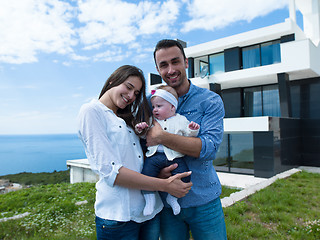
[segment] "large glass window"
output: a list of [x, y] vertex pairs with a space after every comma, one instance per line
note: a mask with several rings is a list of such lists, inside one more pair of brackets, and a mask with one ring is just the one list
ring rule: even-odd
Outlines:
[[209, 75], [208, 62], [202, 61], [200, 61], [200, 77], [202, 77], [202, 78], [208, 75]]
[[194, 58], [194, 71], [195, 77], [202, 77], [206, 76], [209, 71], [208, 66], [208, 56], [201, 56], [203, 57]]
[[224, 53], [220, 53], [218, 54], [214, 54], [209, 56], [209, 69], [210, 75], [212, 75], [218, 73], [225, 72], [224, 55]]
[[313, 119], [318, 119], [320, 118], [320, 114], [319, 97], [320, 87], [320, 83], [314, 83], [310, 84], [310, 97], [309, 110], [310, 118]]
[[223, 134], [223, 140], [216, 155], [216, 159], [213, 162], [213, 166], [214, 164], [216, 170], [220, 171], [224, 171], [238, 173], [254, 174], [254, 163], [253, 140], [253, 133], [238, 133], [234, 134]]
[[213, 165], [216, 166], [216, 169], [222, 171], [229, 171], [230, 166], [229, 166], [230, 164], [228, 158], [229, 160], [230, 150], [230, 135], [228, 134], [223, 134], [223, 139], [216, 154], [216, 157], [214, 161], [213, 160]]
[[254, 87], [252, 88], [245, 88], [244, 91], [244, 112], [245, 116], [253, 116], [251, 117], [258, 116], [262, 116], [262, 100], [261, 87]]
[[256, 67], [261, 66], [260, 59], [260, 46], [258, 45], [254, 45], [256, 46], [252, 46], [244, 48], [243, 49], [242, 51], [243, 69]]
[[248, 47], [246, 47], [242, 49], [242, 53], [243, 69], [251, 68], [261, 66], [278, 63], [281, 62], [280, 45], [280, 41], [278, 40], [274, 40], [276, 41], [272, 41]]
[[244, 113], [246, 117], [265, 116], [271, 116], [278, 117], [281, 115], [280, 108], [279, 94], [278, 90], [277, 85], [271, 85], [267, 86], [260, 87], [244, 88]]
[[281, 62], [280, 55], [280, 41], [274, 41], [270, 42], [261, 44], [261, 65], [267, 65]]
[[[231, 159], [231, 163], [230, 167], [232, 172], [254, 173], [253, 171], [254, 167], [254, 163], [253, 142], [253, 134], [251, 133], [241, 133], [236, 134], [230, 134], [230, 143], [231, 149], [230, 153]], [[242, 170], [247, 168], [247, 171]], [[250, 172], [249, 169], [253, 169]]]
[[273, 85], [269, 85], [271, 86], [265, 86], [261, 89], [263, 89], [262, 95], [263, 93], [263, 98], [262, 96], [263, 102], [263, 115], [266, 116], [280, 116], [280, 107], [279, 92], [277, 86]]
[[301, 118], [301, 107], [300, 109], [301, 103], [301, 92], [300, 85], [290, 86], [291, 103], [292, 115], [293, 118]]

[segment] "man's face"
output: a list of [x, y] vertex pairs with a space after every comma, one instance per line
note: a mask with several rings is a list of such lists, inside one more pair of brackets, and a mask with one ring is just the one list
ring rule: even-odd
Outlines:
[[163, 80], [170, 86], [176, 89], [178, 89], [185, 81], [187, 82], [186, 68], [188, 68], [188, 63], [187, 59], [184, 59], [183, 54], [182, 54], [180, 49], [176, 46], [168, 48], [163, 48], [157, 51], [155, 57], [156, 61], [157, 69]]

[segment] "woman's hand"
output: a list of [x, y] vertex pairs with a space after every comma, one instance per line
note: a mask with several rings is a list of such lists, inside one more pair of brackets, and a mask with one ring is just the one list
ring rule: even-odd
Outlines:
[[181, 179], [183, 178], [191, 175], [191, 171], [188, 172], [180, 173], [170, 177], [167, 179], [166, 180], [167, 182], [165, 192], [167, 192], [172, 195], [178, 198], [184, 197], [190, 190], [192, 185], [193, 185], [192, 182], [184, 183]]

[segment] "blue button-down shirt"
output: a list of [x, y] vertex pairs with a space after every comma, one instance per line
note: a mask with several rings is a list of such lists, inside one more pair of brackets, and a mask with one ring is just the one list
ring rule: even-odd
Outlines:
[[193, 184], [192, 188], [188, 194], [179, 200], [181, 207], [184, 208], [198, 206], [205, 204], [219, 197], [221, 193], [221, 185], [216, 172], [213, 166], [213, 162], [223, 137], [223, 131], [224, 105], [219, 95], [207, 89], [198, 87], [190, 83], [190, 87], [188, 93], [180, 97], [179, 98], [177, 113], [185, 116], [189, 121], [193, 121], [200, 124], [200, 131], [198, 135], [202, 142], [202, 146], [199, 158], [187, 156], [184, 158], [189, 168], [192, 172], [191, 177]]

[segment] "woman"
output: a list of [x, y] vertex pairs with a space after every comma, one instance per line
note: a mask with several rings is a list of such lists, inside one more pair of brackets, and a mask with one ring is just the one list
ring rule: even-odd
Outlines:
[[95, 206], [97, 239], [159, 239], [159, 219], [157, 215], [161, 210], [163, 206], [159, 196], [157, 196], [155, 211], [150, 216], [143, 216], [143, 210], [145, 203], [140, 190], [159, 191], [167, 192], [177, 197], [183, 197], [190, 190], [192, 183], [182, 183], [181, 178], [189, 176], [190, 172], [176, 175], [166, 179], [153, 178], [140, 174], [143, 163], [143, 153], [139, 142], [139, 138], [134, 131], [135, 124], [142, 121], [148, 121], [150, 114], [145, 94], [145, 79], [141, 70], [133, 66], [125, 65], [113, 72], [106, 82], [101, 92], [98, 100], [94, 100], [82, 106], [78, 117], [79, 123], [79, 135], [85, 147], [86, 154], [92, 169], [99, 174], [99, 180], [96, 185], [97, 192]]

